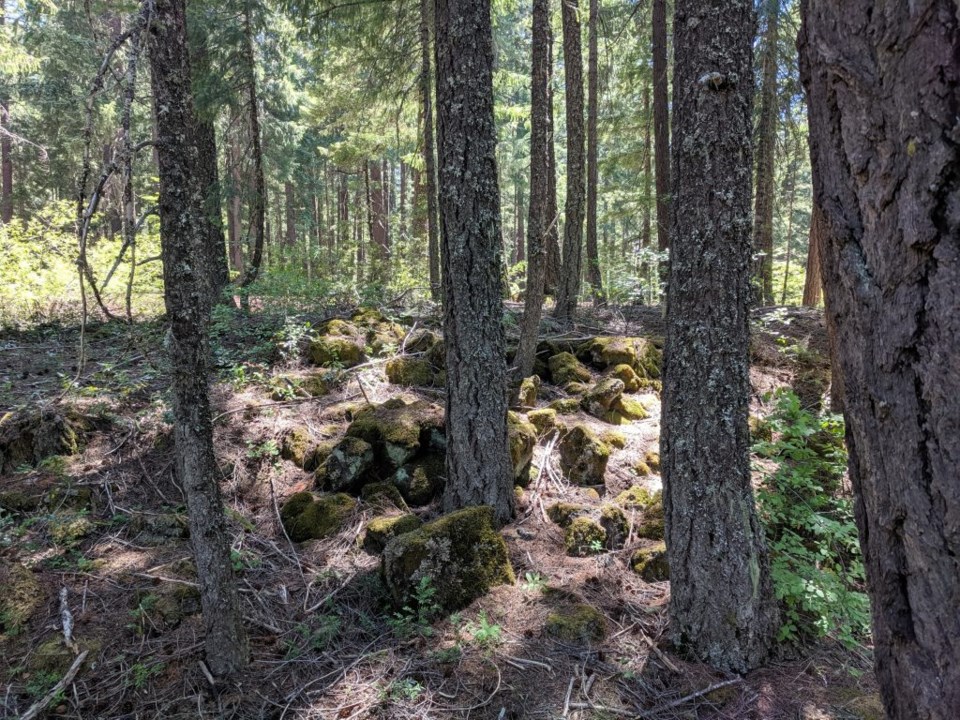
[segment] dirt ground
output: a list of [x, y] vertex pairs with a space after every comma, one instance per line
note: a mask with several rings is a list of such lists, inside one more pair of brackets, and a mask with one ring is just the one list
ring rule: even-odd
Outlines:
[[[181, 492], [175, 477], [161, 324], [101, 325], [85, 329], [86, 363], [78, 364], [79, 329], [51, 326], [0, 335], [0, 418], [15, 410], [72, 408], [90, 420], [79, 453], [9, 470], [0, 477], [0, 493], [27, 499], [19, 510], [0, 513], [0, 572], [5, 594], [26, 610], [22, 620], [0, 616], [0, 717], [20, 717], [63, 676], [80, 652], [87, 653], [72, 682], [39, 718], [307, 718], [347, 720], [362, 718], [589, 719], [603, 718], [816, 720], [882, 717], [868, 651], [828, 643], [786, 650], [769, 666], [742, 677], [724, 676], [670, 649], [667, 628], [668, 582], [645, 582], [629, 566], [633, 551], [652, 543], [631, 534], [624, 548], [583, 558], [566, 555], [563, 530], [547, 518], [544, 508], [557, 501], [599, 503], [593, 495], [566, 482], [551, 440], [542, 437], [535, 450], [536, 479], [521, 497], [517, 519], [503, 530], [518, 582], [495, 589], [464, 610], [405, 637], [398, 633], [379, 575], [379, 558], [360, 547], [366, 523], [376, 511], [361, 503], [336, 536], [294, 545], [282, 533], [277, 510], [292, 493], [312, 487], [313, 476], [280, 457], [277, 448], [292, 427], [307, 427], [315, 440], [342, 436], [352, 406], [399, 397], [443, 404], [443, 388], [402, 388], [386, 382], [383, 356], [339, 375], [330, 394], [314, 398], [277, 396], [274, 378], [307, 372], [300, 353], [306, 325], [350, 313], [348, 308], [320, 308], [290, 318], [281, 313], [218, 314], [213, 341], [218, 380], [214, 387], [215, 439], [252, 662], [238, 686], [212, 684], [202, 662], [202, 627]], [[825, 394], [826, 339], [822, 316], [813, 310], [769, 308], [755, 314], [752, 411], [760, 415], [770, 408], [764, 393], [791, 384], [815, 404]], [[642, 396], [650, 417], [617, 428], [625, 443], [610, 456], [605, 485], [610, 498], [635, 484], [657, 490], [660, 476], [637, 477], [636, 463], [658, 447], [659, 399], [654, 391]], [[571, 335], [663, 336], [660, 308], [621, 308], [586, 314]], [[601, 643], [568, 645], [543, 631], [549, 614], [579, 602], [599, 609], [606, 629]], [[438, 327], [438, 318], [425, 310], [383, 309], [407, 327]], [[563, 396], [562, 389], [544, 384], [538, 406]], [[605, 433], [605, 424], [581, 412], [575, 419]], [[414, 510], [425, 520], [439, 514], [433, 505]], [[64, 641], [64, 619], [71, 627], [71, 645]]]

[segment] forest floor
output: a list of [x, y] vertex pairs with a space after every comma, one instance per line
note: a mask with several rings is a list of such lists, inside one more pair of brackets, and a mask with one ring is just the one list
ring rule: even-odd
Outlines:
[[[282, 531], [278, 509], [291, 494], [312, 487], [313, 476], [283, 458], [284, 440], [294, 428], [306, 428], [315, 441], [341, 437], [356, 407], [397, 397], [443, 404], [443, 387], [400, 387], [387, 382], [383, 366], [406, 342], [355, 368], [334, 373], [328, 394], [305, 398], [289, 380], [311, 373], [301, 353], [307, 333], [332, 317], [350, 317], [351, 308], [306, 308], [294, 315], [267, 309], [249, 316], [218, 309], [213, 334], [215, 439], [252, 662], [240, 685], [218, 688], [206, 674], [202, 661], [202, 627], [180, 489], [175, 478], [162, 325], [158, 322], [94, 325], [85, 331], [87, 362], [78, 370], [79, 328], [54, 325], [0, 334], [0, 419], [12, 412], [46, 411], [85, 418], [78, 452], [16, 467], [0, 475], [0, 631], [0, 717], [20, 717], [65, 675], [80, 652], [88, 653], [68, 688], [38, 718], [324, 718], [470, 718], [494, 720], [536, 718], [846, 719], [882, 717], [868, 650], [827, 641], [783, 651], [773, 664], [742, 677], [725, 676], [673, 651], [667, 639], [668, 582], [646, 582], [630, 568], [634, 551], [652, 544], [630, 532], [623, 548], [580, 558], [566, 555], [563, 530], [543, 510], [556, 501], [599, 504], [597, 496], [564, 480], [550, 435], [541, 436], [534, 454], [535, 479], [520, 498], [517, 519], [502, 530], [518, 582], [496, 588], [459, 613], [427, 623], [402, 622], [385, 600], [377, 556], [361, 548], [366, 524], [376, 511], [361, 501], [335, 536], [293, 545]], [[754, 315], [752, 411], [762, 415], [768, 408], [767, 392], [786, 385], [816, 400], [823, 394], [826, 337], [822, 317], [816, 311], [770, 307]], [[649, 417], [613, 428], [582, 412], [563, 420], [621, 434], [607, 467], [604, 494], [608, 499], [637, 484], [655, 492], [659, 475], [637, 475], [638, 462], [658, 451], [659, 401], [655, 391], [641, 396]], [[664, 333], [658, 308], [619, 308], [585, 313], [571, 336], [620, 335], [658, 338]], [[543, 631], [549, 614], [583, 603], [602, 613], [602, 639], [572, 645]], [[439, 318], [428, 309], [382, 309], [406, 327], [439, 327]], [[544, 383], [537, 406], [565, 396], [560, 388]], [[413, 510], [425, 520], [439, 514], [435, 503]]]

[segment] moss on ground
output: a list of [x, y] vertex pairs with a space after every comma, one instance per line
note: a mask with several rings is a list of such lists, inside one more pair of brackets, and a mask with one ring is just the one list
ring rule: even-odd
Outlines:
[[354, 510], [357, 504], [355, 499], [343, 493], [318, 495], [308, 492], [301, 492], [294, 495], [285, 503], [280, 512], [282, 523], [291, 540], [301, 542], [311, 539], [322, 539], [339, 531], [346, 519]]

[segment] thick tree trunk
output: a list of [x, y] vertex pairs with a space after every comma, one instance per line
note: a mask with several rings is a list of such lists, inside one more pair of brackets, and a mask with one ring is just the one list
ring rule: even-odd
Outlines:
[[443, 504], [446, 511], [479, 504], [490, 505], [498, 522], [504, 523], [513, 515], [514, 495], [507, 441], [506, 365], [502, 297], [502, 247], [496, 153], [497, 136], [493, 108], [493, 47], [490, 0], [436, 0], [436, 47], [438, 154], [440, 173], [440, 219], [442, 250], [447, 387], [446, 406], [447, 445], [446, 462], [447, 478]]
[[440, 257], [438, 233], [437, 181], [434, 134], [434, 116], [432, 104], [432, 80], [430, 43], [433, 0], [421, 0], [420, 32], [421, 52], [421, 66], [420, 87], [423, 121], [424, 187], [426, 195], [426, 225], [428, 244], [429, 279], [432, 299], [438, 303], [442, 297], [442, 289], [440, 273]]
[[[765, 662], [776, 635], [778, 617], [762, 529], [756, 514], [750, 480], [748, 412], [749, 396], [749, 328], [750, 212], [753, 0], [677, 0], [675, 18], [673, 222], [664, 366], [662, 450], [666, 536], [671, 578], [670, 624], [675, 640], [699, 658], [719, 668], [741, 673]], [[709, 272], [704, 270], [704, 258], [709, 258]]]
[[243, 272], [244, 266], [244, 256], [241, 238], [242, 234], [242, 202], [240, 192], [241, 185], [240, 154], [235, 139], [231, 135], [227, 151], [231, 189], [227, 213], [228, 219], [228, 237], [230, 264], [232, 269], [238, 272]]
[[534, 0], [532, 12], [531, 128], [530, 135], [530, 197], [527, 227], [528, 238], [526, 285], [524, 299], [524, 311], [515, 363], [518, 381], [532, 375], [544, 297], [544, 282], [546, 266], [547, 196], [548, 157], [547, 138], [548, 123], [549, 35], [550, 12], [549, 0]]
[[552, 28], [548, 28], [549, 32], [548, 55], [548, 96], [547, 105], [548, 113], [547, 138], [548, 160], [547, 183], [547, 242], [545, 281], [545, 294], [556, 296], [560, 285], [561, 267], [561, 257], [559, 237], [559, 216], [557, 196], [557, 169], [554, 140], [554, 95], [552, 86], [554, 65]]
[[[10, 125], [10, 114], [11, 100], [8, 92], [4, 87], [0, 100], [0, 222], [7, 224], [13, 220], [13, 174], [12, 141], [9, 135], [3, 130]], [[6, 0], [0, 0], [0, 28], [5, 24], [6, 8]]]
[[[652, 172], [652, 123], [649, 85], [645, 84], [643, 94], [643, 101], [645, 124], [644, 131], [643, 188], [643, 206], [641, 226], [641, 249], [648, 252], [651, 248], [652, 234], [652, 205], [654, 201], [652, 194], [653, 177]], [[645, 284], [649, 282], [652, 286], [655, 278], [650, 277], [650, 265], [647, 261], [640, 265], [640, 276]], [[656, 294], [655, 288], [651, 287], [650, 297], [644, 299], [654, 303]]]
[[384, 188], [382, 165], [380, 161], [370, 161], [367, 170], [368, 185], [367, 189], [368, 193], [369, 231], [374, 254], [370, 277], [375, 282], [383, 283], [387, 277], [390, 251], [386, 218], [387, 214], [386, 201], [387, 197]]
[[242, 283], [243, 288], [256, 281], [263, 258], [264, 244], [266, 233], [266, 186], [263, 165], [263, 156], [256, 74], [251, 7], [252, 0], [244, 0], [244, 41], [241, 52], [246, 97], [249, 115], [254, 186], [250, 201], [251, 207], [249, 233], [252, 250]]
[[155, 0], [151, 32], [150, 54], [157, 127], [160, 170], [159, 208], [166, 308], [170, 325], [169, 338], [177, 467], [186, 500], [206, 633], [205, 642], [208, 667], [215, 676], [232, 676], [246, 665], [246, 650], [222, 502], [217, 481], [219, 474], [213, 448], [213, 433], [208, 388], [210, 302], [204, 275], [209, 244], [209, 232], [199, 177], [193, 171], [200, 159], [192, 137], [196, 122], [190, 93], [191, 79], [186, 40], [184, 0]]
[[960, 536], [960, 474], [960, 402], [960, 147], [957, 124], [960, 89], [960, 30], [957, 3], [945, 0], [905, 3], [892, 0], [805, 0], [802, 4], [801, 75], [808, 94], [811, 156], [815, 200], [822, 212], [819, 252], [828, 322], [835, 330], [835, 354], [843, 380], [849, 468], [871, 602], [877, 675], [888, 716], [895, 720], [953, 720], [960, 709]]
[[[582, 268], [585, 197], [584, 168], [585, 163], [584, 144], [584, 101], [581, 32], [578, 10], [578, 0], [561, 0], [562, 15], [566, 124], [566, 170], [567, 184], [564, 216], [564, 233], [562, 266], [554, 316], [560, 322], [567, 323], [572, 321], [577, 307]], [[596, 256], [595, 245], [593, 251]]]
[[811, 216], [805, 280], [804, 284], [802, 304], [808, 307], [815, 307], [820, 304], [822, 283], [820, 249], [822, 243], [823, 223], [823, 213], [814, 199]]
[[[652, 51], [655, 160], [656, 186], [656, 207], [658, 250], [662, 253], [670, 248], [671, 201], [670, 197], [671, 187], [670, 117], [669, 112], [667, 44], [667, 9], [666, 0], [652, 0]], [[667, 266], [663, 262], [660, 269], [660, 276], [666, 278]]]
[[227, 260], [226, 240], [223, 226], [215, 125], [211, 119], [197, 118], [196, 139], [198, 151], [198, 162], [197, 171], [204, 194], [204, 205], [209, 233], [207, 248], [207, 259], [212, 297], [215, 301], [229, 281], [229, 274]]
[[[524, 203], [524, 195], [522, 185], [518, 182], [516, 188], [516, 219], [515, 250], [515, 263], [519, 263], [526, 260], [526, 233], [524, 215], [526, 211]], [[546, 171], [544, 167], [544, 175]]]
[[599, 92], [598, 59], [599, 0], [589, 0], [588, 77], [587, 136], [586, 242], [587, 258], [587, 279], [591, 286], [594, 302], [602, 305], [605, 301], [598, 253], [597, 232], [597, 201], [599, 178], [598, 159], [598, 112]]
[[773, 229], [775, 157], [777, 122], [777, 71], [778, 33], [780, 0], [766, 0], [766, 28], [763, 41], [764, 49], [760, 98], [760, 116], [756, 139], [756, 186], [753, 231], [753, 251], [756, 258], [754, 276], [759, 300], [765, 305], [773, 305]]

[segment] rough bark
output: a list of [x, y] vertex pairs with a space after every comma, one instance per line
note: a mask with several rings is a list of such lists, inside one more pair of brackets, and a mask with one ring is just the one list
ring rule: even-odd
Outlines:
[[254, 185], [250, 200], [250, 209], [249, 242], [252, 249], [242, 283], [245, 288], [256, 280], [262, 263], [266, 233], [266, 187], [263, 166], [263, 155], [260, 123], [254, 47], [254, 36], [252, 22], [251, 0], [244, 0], [244, 41], [241, 54], [244, 89], [248, 106]]
[[811, 157], [815, 200], [822, 212], [819, 254], [828, 324], [835, 332], [835, 354], [843, 380], [849, 469], [871, 601], [876, 670], [888, 716], [895, 720], [944, 720], [956, 718], [960, 702], [960, 480], [960, 238], [960, 32], [957, 3], [946, 0], [915, 2], [851, 0], [806, 0], [802, 3], [801, 76], [808, 94]]
[[809, 239], [806, 266], [806, 272], [803, 292], [802, 305], [815, 308], [821, 300], [822, 279], [820, 265], [820, 247], [822, 242], [823, 222], [822, 212], [815, 200], [812, 207], [809, 234]]
[[284, 182], [284, 216], [285, 224], [284, 243], [289, 247], [294, 247], [296, 243], [296, 215], [295, 196], [294, 185], [290, 180]]
[[548, 81], [548, 118], [547, 134], [548, 160], [547, 185], [547, 260], [545, 278], [545, 294], [556, 296], [560, 284], [561, 266], [561, 257], [559, 237], [559, 216], [556, 185], [557, 169], [554, 140], [554, 97], [552, 85], [554, 64], [553, 51], [553, 37], [552, 28], [548, 28], [549, 32], [548, 53], [549, 76]]
[[762, 528], [757, 517], [750, 480], [748, 413], [749, 392], [749, 326], [750, 220], [753, 0], [677, 0], [675, 18], [675, 37], [672, 247], [667, 297], [667, 327], [664, 365], [662, 450], [666, 536], [671, 576], [670, 624], [675, 642], [718, 668], [741, 673], [765, 662], [777, 631], [778, 619]]
[[586, 201], [586, 229], [587, 279], [591, 286], [594, 302], [602, 305], [605, 301], [598, 253], [597, 230], [597, 201], [599, 178], [598, 155], [598, 113], [599, 91], [598, 58], [599, 0], [589, 0], [588, 35], [588, 92], [587, 115], [587, 178]]
[[369, 161], [368, 166], [368, 209], [370, 221], [369, 226], [370, 238], [374, 253], [370, 276], [373, 281], [383, 283], [387, 277], [387, 270], [389, 262], [390, 251], [387, 222], [387, 196], [384, 190], [384, 178], [381, 161]]
[[[656, 188], [656, 206], [658, 250], [664, 252], [670, 247], [671, 170], [669, 98], [668, 94], [667, 31], [667, 13], [666, 0], [653, 0], [652, 11], [652, 46], [654, 127]], [[665, 277], [666, 269], [665, 263], [660, 270], [661, 275]]]
[[192, 139], [196, 121], [190, 91], [190, 69], [186, 43], [184, 0], [154, 0], [154, 16], [150, 28], [150, 57], [157, 128], [160, 177], [159, 208], [166, 310], [170, 324], [169, 339], [177, 469], [186, 500], [206, 633], [205, 640], [207, 663], [213, 675], [232, 676], [246, 665], [246, 650], [222, 502], [217, 481], [219, 474], [213, 448], [213, 433], [208, 387], [210, 357], [208, 322], [211, 307], [204, 272], [209, 236], [199, 177], [194, 171], [198, 161], [198, 151]]
[[515, 213], [516, 219], [514, 264], [526, 261], [526, 251], [525, 247], [526, 239], [526, 233], [524, 215], [526, 210], [524, 206], [524, 195], [521, 183], [517, 181], [515, 187]]
[[532, 11], [531, 116], [530, 147], [530, 196], [527, 229], [527, 266], [524, 311], [515, 363], [518, 381], [531, 375], [533, 371], [544, 297], [544, 284], [546, 265], [547, 198], [548, 150], [547, 146], [549, 57], [550, 0], [534, 0]]
[[[644, 252], [650, 250], [652, 238], [652, 204], [654, 200], [652, 193], [653, 178], [652, 173], [652, 134], [651, 129], [652, 123], [650, 97], [650, 86], [645, 84], [643, 94], [643, 102], [645, 122], [644, 133], [643, 186], [643, 207], [641, 225], [641, 248]], [[650, 275], [650, 264], [645, 262], [640, 265], [640, 275], [645, 285], [648, 281], [653, 285]], [[655, 293], [651, 287], [650, 301], [654, 301]]]
[[[12, 221], [13, 215], [13, 171], [12, 142], [11, 138], [4, 129], [9, 126], [11, 101], [7, 89], [0, 90], [0, 177], [0, 222], [6, 224]], [[0, 28], [5, 24], [6, 6], [5, 0], [0, 0]]]
[[493, 51], [490, 0], [437, 0], [435, 45], [441, 241], [442, 247], [447, 388], [446, 405], [447, 445], [446, 461], [447, 481], [443, 504], [446, 511], [481, 503], [491, 506], [498, 522], [505, 522], [513, 515], [514, 497], [507, 441], [505, 340], [502, 322], [502, 248], [496, 152], [497, 136], [493, 108]]
[[777, 113], [777, 61], [780, 0], [766, 0], [766, 27], [763, 38], [764, 53], [762, 67], [762, 80], [760, 94], [760, 115], [756, 138], [756, 184], [753, 235], [753, 249], [755, 260], [754, 280], [758, 298], [765, 305], [773, 305], [773, 231], [775, 160]]
[[230, 134], [227, 149], [227, 171], [230, 177], [230, 191], [227, 209], [227, 224], [230, 265], [232, 270], [243, 273], [244, 263], [244, 257], [241, 239], [242, 227], [241, 213], [242, 209], [242, 202], [240, 193], [241, 183], [241, 175], [239, 151], [235, 137]]
[[564, 214], [564, 232], [562, 264], [554, 316], [559, 322], [572, 322], [577, 306], [582, 269], [585, 198], [584, 102], [581, 30], [578, 11], [578, 0], [561, 0], [562, 16], [566, 130], [566, 170], [567, 184]]
[[434, 116], [432, 104], [432, 75], [430, 45], [431, 33], [432, 0], [421, 0], [420, 37], [422, 55], [421, 60], [420, 90], [422, 106], [423, 124], [424, 186], [426, 196], [426, 216], [425, 223], [427, 232], [429, 277], [432, 300], [439, 302], [442, 296], [442, 289], [440, 273], [440, 256], [438, 234], [437, 182], [434, 133]]

